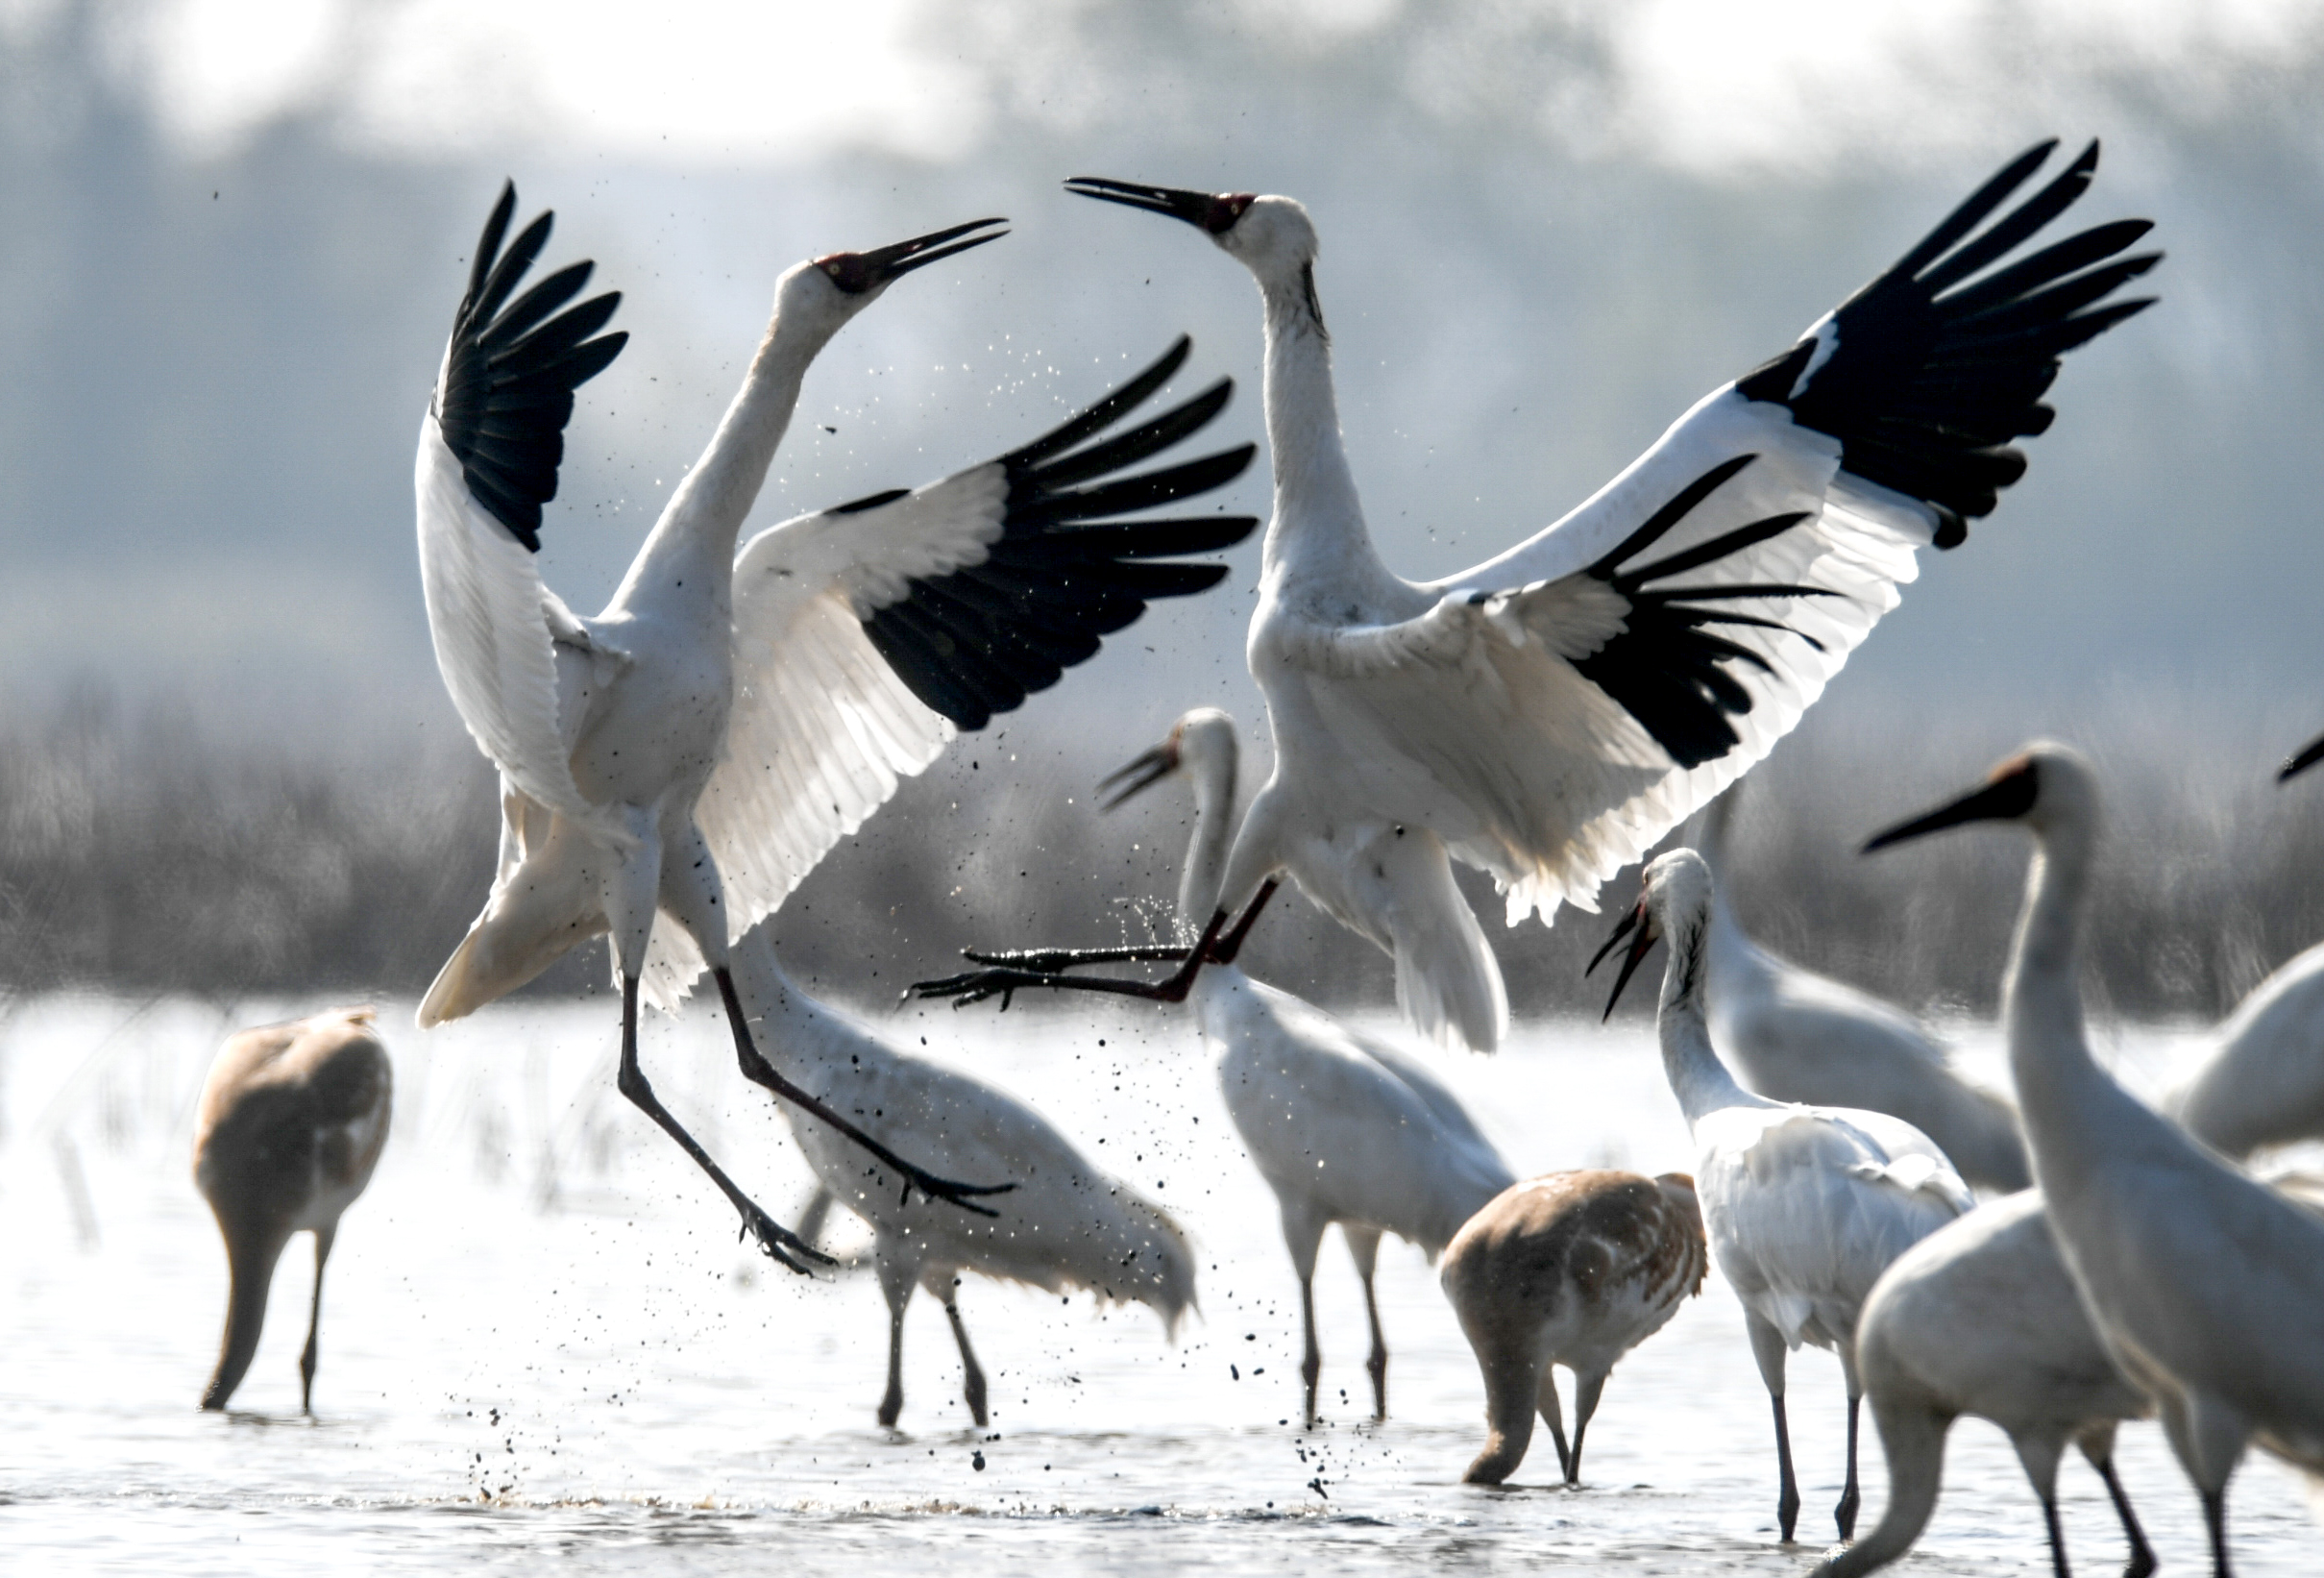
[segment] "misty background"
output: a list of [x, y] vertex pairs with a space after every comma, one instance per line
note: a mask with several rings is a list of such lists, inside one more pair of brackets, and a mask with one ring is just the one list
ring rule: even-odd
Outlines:
[[[1886, 17], [1811, 0], [1768, 8], [1580, 0], [1441, 7], [1386, 0], [1219, 0], [1187, 8], [885, 0], [854, 7], [587, 6], [17, 0], [0, 8], [0, 509], [8, 614], [0, 639], [0, 983], [220, 994], [418, 991], [483, 900], [496, 835], [490, 778], [437, 679], [415, 570], [411, 449], [476, 234], [503, 177], [559, 219], [546, 260], [595, 258], [630, 346], [581, 396], [544, 535], [546, 576], [577, 609], [599, 606], [732, 393], [787, 265], [993, 212], [1013, 217], [1011, 239], [912, 276], [846, 330], [818, 364], [751, 526], [979, 462], [1033, 435], [1188, 331], [1185, 390], [1232, 373], [1239, 394], [1205, 440], [1260, 438], [1258, 305], [1247, 276], [1191, 231], [1062, 194], [1074, 173], [1298, 195], [1316, 216], [1350, 452], [1384, 557], [1407, 576], [1446, 575], [1538, 530], [1625, 464], [1701, 393], [1776, 352], [2027, 142], [2104, 138], [2099, 178], [2068, 222], [2154, 217], [2162, 305], [2069, 358], [2027, 477], [1958, 552], [1937, 556], [1789, 743], [1747, 781], [1735, 875], [1746, 922], [1795, 958], [1942, 1010], [1990, 1008], [2024, 850], [1998, 833], [1862, 862], [1865, 833], [1956, 788], [2034, 731], [2090, 748], [2116, 793], [2092, 984], [2124, 1015], [2213, 1015], [2324, 928], [2324, 783], [2270, 784], [2273, 763], [2324, 727], [2315, 415], [2324, 409], [2324, 18], [2299, 4], [1943, 3]], [[875, 1005], [962, 946], [1142, 937], [1175, 885], [1186, 808], [1166, 792], [1101, 820], [1089, 789], [1194, 704], [1227, 705], [1246, 726], [1246, 785], [1265, 773], [1262, 714], [1240, 655], [1259, 555], [1255, 537], [1217, 594], [1160, 606], [1061, 684], [954, 749], [829, 860], [772, 925], [790, 966], [836, 999]], [[1278, 905], [1249, 956], [1257, 973], [1340, 1004], [1386, 1001], [1388, 961], [1301, 904]], [[1497, 937], [1520, 1015], [1596, 1004], [1578, 969], [1604, 926], [1572, 912]], [[568, 995], [602, 982], [596, 949], [535, 988]], [[1264, 515], [1264, 463], [1215, 502]]]

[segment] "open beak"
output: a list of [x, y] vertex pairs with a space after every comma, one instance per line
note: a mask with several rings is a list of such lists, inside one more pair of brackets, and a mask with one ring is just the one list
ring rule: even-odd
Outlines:
[[1657, 940], [1649, 920], [1646, 899], [1642, 896], [1635, 907], [1619, 922], [1612, 932], [1585, 967], [1585, 976], [1593, 973], [1599, 964], [1627, 937], [1630, 937], [1630, 945], [1602, 1018], [1602, 1023], [1608, 1019], [1632, 975]]
[[1248, 205], [1247, 197], [1238, 205], [1213, 194], [1093, 177], [1074, 177], [1064, 183], [1067, 192], [1175, 217], [1215, 235], [1230, 228]]
[[1099, 782], [1101, 810], [1113, 810], [1170, 775], [1178, 766], [1178, 752], [1174, 741], [1154, 747]]
[[857, 255], [857, 269], [850, 271], [861, 284], [855, 286], [858, 293], [884, 285], [911, 271], [1006, 235], [1007, 232], [987, 229], [1009, 222], [1004, 218], [992, 217], [959, 225]]
[[2324, 737], [2319, 737], [2303, 748], [2284, 763], [2277, 776], [2278, 782], [2286, 781], [2301, 773], [2319, 760], [2324, 760]]
[[1869, 853], [1950, 827], [1977, 821], [2009, 821], [2021, 817], [2033, 807], [2038, 785], [2035, 768], [2031, 762], [2022, 762], [2013, 768], [2007, 768], [1983, 786], [1928, 812], [1887, 828], [1867, 841], [1860, 852]]

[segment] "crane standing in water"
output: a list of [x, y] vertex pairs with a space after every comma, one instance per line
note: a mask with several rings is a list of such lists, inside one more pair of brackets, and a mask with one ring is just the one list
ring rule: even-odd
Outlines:
[[392, 1105], [392, 1066], [373, 1027], [375, 1010], [362, 1007], [332, 1010], [299, 1021], [246, 1030], [229, 1039], [213, 1061], [198, 1101], [193, 1156], [195, 1182], [212, 1209], [228, 1250], [231, 1286], [228, 1317], [217, 1365], [201, 1399], [204, 1410], [225, 1409], [255, 1357], [278, 1260], [290, 1237], [303, 1230], [314, 1234], [315, 1270], [308, 1333], [301, 1360], [302, 1410], [310, 1413], [317, 1363], [323, 1278], [341, 1215], [366, 1188], [388, 1136]]

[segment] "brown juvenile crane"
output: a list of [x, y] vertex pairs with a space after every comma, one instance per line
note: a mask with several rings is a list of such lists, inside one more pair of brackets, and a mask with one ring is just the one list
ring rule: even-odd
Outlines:
[[[1692, 1178], [1676, 1172], [1650, 1178], [1623, 1171], [1588, 1170], [1549, 1173], [1515, 1183], [1470, 1218], [1446, 1251], [1439, 1279], [1479, 1362], [1486, 1394], [1489, 1440], [1462, 1476], [1468, 1483], [1502, 1484], [1520, 1466], [1529, 1444], [1535, 1410], [1549, 1427], [1566, 1485], [1578, 1485], [1584, 1433], [1614, 1364], [1666, 1324], [1682, 1301], [1701, 1289], [1707, 1259], [1704, 1230]], [[1564, 1436], [1553, 1368], [1561, 1363], [1574, 1372], [1576, 1427], [1570, 1449]]]
[[367, 1186], [388, 1136], [393, 1074], [385, 1048], [372, 1028], [376, 1010], [366, 1006], [328, 1010], [304, 1020], [248, 1029], [229, 1038], [213, 1063], [201, 1095], [194, 1145], [194, 1179], [213, 1211], [226, 1244], [231, 1276], [229, 1311], [217, 1367], [201, 1399], [205, 1410], [223, 1410], [248, 1369], [259, 1341], [271, 1282], [282, 1249], [295, 1232], [314, 1233], [315, 1273], [308, 1333], [301, 1360], [302, 1410], [311, 1413], [323, 1273], [341, 1215]]

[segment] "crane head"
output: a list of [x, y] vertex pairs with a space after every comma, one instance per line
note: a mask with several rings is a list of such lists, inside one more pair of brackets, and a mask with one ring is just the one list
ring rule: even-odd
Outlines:
[[1206, 777], [1223, 771], [1231, 780], [1238, 751], [1235, 723], [1230, 714], [1213, 707], [1197, 707], [1181, 716], [1163, 741], [1099, 782], [1099, 793], [1107, 795], [1101, 809], [1113, 810], [1164, 778], [1183, 772], [1194, 777], [1199, 787]]
[[2090, 775], [2076, 752], [2063, 747], [2041, 742], [1997, 764], [1979, 786], [1929, 811], [1888, 827], [1866, 842], [1861, 852], [1869, 853], [1954, 826], [1980, 821], [2022, 821], [2032, 818], [2049, 791], [2067, 789], [2070, 783], [2086, 783]]
[[1113, 810], [1176, 772], [1179, 766], [1180, 730], [1175, 727], [1162, 743], [1147, 750], [1123, 767], [1099, 781], [1098, 788], [1102, 796], [1101, 810]]
[[904, 274], [1005, 235], [1007, 232], [987, 228], [1008, 223], [996, 216], [948, 228], [867, 252], [838, 252], [812, 259], [811, 268], [845, 296], [868, 298]]
[[1313, 265], [1319, 250], [1318, 235], [1303, 206], [1290, 197], [1243, 193], [1213, 194], [1093, 177], [1075, 177], [1064, 183], [1068, 192], [1174, 217], [1202, 230], [1259, 277], [1262, 285], [1296, 286], [1316, 331], [1328, 340], [1314, 281]]
[[1091, 177], [1074, 177], [1064, 184], [1068, 192], [1178, 218], [1223, 241], [1259, 199], [1250, 193], [1215, 194]]
[[1710, 912], [1714, 881], [1708, 864], [1692, 849], [1678, 848], [1665, 852], [1644, 868], [1639, 899], [1584, 968], [1587, 976], [1627, 938], [1630, 943], [1602, 1019], [1609, 1018], [1627, 983], [1655, 943], [1671, 937], [1674, 954], [1683, 974], [1700, 969], [1701, 937]]

